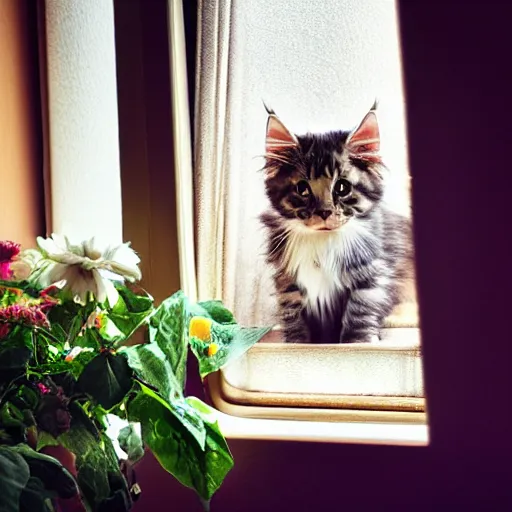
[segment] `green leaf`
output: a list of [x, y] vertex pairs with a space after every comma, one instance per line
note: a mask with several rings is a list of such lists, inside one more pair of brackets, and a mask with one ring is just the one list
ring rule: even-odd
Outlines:
[[[0, 280], [0, 287], [4, 288], [13, 288], [23, 290], [23, 291], [33, 289], [33, 286], [27, 281], [14, 281]], [[33, 292], [36, 293], [37, 295], [37, 292]]]
[[0, 381], [8, 380], [17, 374], [24, 371], [28, 363], [32, 356], [32, 330], [25, 326], [14, 324], [7, 340], [3, 340], [0, 345]]
[[98, 510], [99, 504], [112, 495], [113, 491], [120, 487], [116, 484], [116, 489], [112, 489], [111, 482], [115, 480], [123, 485], [124, 479], [120, 473], [118, 460], [110, 439], [105, 435], [99, 432], [90, 419], [85, 413], [82, 407], [74, 403], [75, 406], [72, 411], [72, 421], [70, 430], [60, 435], [57, 441], [76, 455], [76, 465], [78, 472], [78, 483], [86, 499], [91, 505], [93, 510]]
[[0, 425], [7, 427], [19, 427], [24, 428], [25, 426], [23, 413], [15, 405], [10, 402], [5, 402], [0, 410]]
[[133, 423], [131, 423], [125, 427], [123, 427], [119, 433], [118, 438], [120, 448], [126, 453], [129, 461], [135, 462], [139, 460], [144, 454], [144, 449], [143, 445], [142, 440], [136, 430]]
[[[66, 341], [70, 346], [74, 346], [79, 334], [81, 333], [86, 320], [83, 315], [80, 315], [77, 311], [76, 315], [72, 318], [67, 331]], [[83, 346], [82, 344], [78, 346]]]
[[123, 335], [124, 339], [128, 339], [141, 325], [145, 323], [154, 311], [152, 297], [148, 295], [138, 295], [122, 284], [114, 283], [119, 294], [119, 299], [107, 316], [115, 325]]
[[118, 403], [121, 402], [132, 386], [132, 372], [126, 360], [123, 356], [115, 355], [108, 352], [105, 352], [98, 355], [88, 363], [80, 375], [78, 382], [79, 388], [90, 395], [101, 405], [108, 410]]
[[[212, 300], [208, 301], [198, 302], [196, 305], [202, 308], [203, 312], [192, 313], [198, 316], [207, 316], [212, 319], [216, 322], [222, 324], [235, 324], [237, 323], [231, 311], [225, 307], [221, 300]], [[204, 314], [205, 311], [207, 315]]]
[[38, 478], [43, 482], [45, 488], [58, 494], [58, 496], [66, 499], [74, 496], [79, 492], [76, 481], [73, 477], [58, 460], [50, 456], [37, 452], [25, 444], [19, 444], [11, 448], [25, 459], [30, 469], [31, 476]]
[[110, 439], [106, 435], [102, 435], [102, 439], [104, 444], [104, 451], [107, 462], [108, 472], [107, 476], [110, 488], [110, 496], [102, 501], [98, 508], [98, 512], [126, 512], [132, 508], [132, 502], [130, 494], [130, 490], [126, 479], [119, 469], [119, 465], [118, 458], [113, 445]]
[[201, 414], [207, 430], [205, 454], [203, 464], [206, 475], [211, 477], [211, 481], [206, 481], [206, 489], [208, 492], [202, 497], [209, 500], [220, 486], [228, 472], [232, 469], [234, 462], [227, 443], [219, 428], [215, 410], [210, 407], [196, 397], [187, 397], [187, 403], [194, 408]]
[[182, 395], [181, 387], [177, 380], [165, 355], [158, 345], [150, 343], [121, 348], [118, 353], [126, 358], [129, 366], [135, 373], [139, 379], [150, 386], [158, 389], [159, 393], [163, 396], [165, 400], [171, 403], [173, 399], [179, 399]]
[[54, 337], [54, 338], [60, 342], [61, 346], [65, 346], [63, 345], [68, 341], [68, 334], [64, 329], [59, 323], [53, 323], [55, 324], [51, 324], [51, 333]]
[[141, 391], [128, 404], [128, 414], [131, 421], [140, 421], [143, 439], [163, 467], [172, 474], [184, 485], [194, 489], [205, 500], [209, 500], [219, 487], [232, 466], [233, 461], [226, 443], [219, 431], [217, 424], [212, 421], [210, 417], [203, 417], [201, 411], [194, 402], [187, 402], [201, 417], [206, 433], [205, 445], [201, 447], [197, 441], [172, 412], [168, 405], [157, 395], [145, 386], [141, 386]]
[[[89, 433], [95, 441], [96, 443], [100, 443], [100, 433], [97, 426], [95, 422], [87, 413], [82, 405], [76, 401], [72, 401], [68, 407], [71, 414], [71, 428], [85, 428]], [[58, 438], [59, 442], [65, 446], [62, 442], [63, 433]], [[75, 450], [70, 448], [74, 452], [75, 454]]]
[[[238, 325], [223, 325], [213, 322], [211, 329], [211, 342], [205, 342], [195, 337], [191, 337], [190, 344], [192, 350], [199, 362], [199, 367], [201, 378], [213, 372], [217, 371], [227, 364], [235, 360], [241, 356], [272, 329], [269, 327], [242, 327]], [[208, 355], [208, 350], [212, 343], [216, 345], [218, 351], [213, 355]]]
[[36, 367], [41, 364], [51, 364], [60, 360], [60, 353], [63, 349], [63, 345], [57, 340], [54, 341], [50, 335], [42, 330], [32, 331], [33, 355], [33, 363]]
[[0, 306], [4, 307], [18, 303], [26, 299], [30, 299], [39, 298], [39, 291], [31, 286], [27, 281], [17, 282], [0, 280]]
[[97, 352], [93, 351], [86, 350], [82, 351], [70, 361], [65, 361], [64, 364], [67, 365], [67, 371], [77, 379], [78, 379], [86, 366], [97, 356]]
[[37, 406], [39, 402], [39, 396], [34, 390], [27, 386], [21, 383], [18, 387], [16, 394], [17, 399], [26, 407], [34, 410]]
[[29, 467], [22, 456], [17, 453], [11, 448], [0, 446], [0, 492], [2, 507], [2, 512], [19, 512], [19, 506], [21, 494], [29, 479], [30, 475]]
[[109, 316], [104, 315], [99, 332], [100, 336], [105, 340], [111, 342], [123, 341], [125, 339], [125, 335], [120, 331], [116, 325], [113, 320], [107, 317]]
[[43, 430], [42, 430], [38, 432], [37, 438], [37, 442], [36, 451], [39, 451], [38, 452], [47, 446], [57, 446], [60, 444], [59, 443], [55, 437], [49, 433]]
[[37, 331], [33, 331], [33, 338], [35, 341], [36, 345], [43, 345], [47, 348], [46, 353], [49, 357], [55, 356], [55, 354], [64, 350], [65, 338], [62, 342], [62, 334], [52, 325], [52, 331], [55, 330], [58, 334], [59, 337], [55, 336], [51, 331], [49, 332], [44, 329], [39, 328]]
[[58, 495], [57, 494], [45, 488], [44, 483], [38, 478], [31, 476], [28, 481], [26, 486], [23, 490], [20, 499], [20, 506], [19, 510], [22, 512], [53, 512], [54, 510], [51, 504], [50, 500]]
[[[81, 305], [71, 300], [67, 300], [62, 303], [51, 308], [47, 315], [52, 326], [52, 334], [60, 341], [69, 343], [73, 347], [75, 339], [78, 335], [86, 321], [88, 316], [88, 310]], [[63, 333], [65, 337], [62, 339]], [[53, 327], [55, 325], [60, 327]]]
[[26, 347], [10, 347], [6, 346], [1, 348], [0, 349], [0, 380], [5, 382], [24, 372], [32, 356], [32, 351]]
[[21, 289], [13, 287], [4, 287], [0, 285], [0, 307], [6, 307], [18, 303], [23, 296], [23, 292]]
[[92, 504], [97, 504], [110, 495], [110, 489], [108, 481], [108, 471], [105, 460], [105, 456], [99, 444], [92, 442], [92, 437], [89, 432], [82, 428], [75, 428], [66, 433], [59, 436], [59, 440], [71, 451], [77, 455], [78, 483], [81, 490], [88, 502]]
[[64, 361], [58, 361], [60, 362], [49, 363], [36, 365], [30, 367], [31, 370], [39, 374], [44, 375], [56, 375], [69, 372], [71, 369], [71, 364]]
[[158, 391], [158, 397], [170, 411], [194, 437], [202, 447], [205, 442], [205, 430], [200, 418], [193, 408], [188, 406], [182, 394], [181, 387], [178, 383], [170, 365], [161, 349], [154, 343], [123, 348], [120, 352], [126, 356], [130, 367], [141, 380]]
[[156, 343], [160, 348], [167, 358], [180, 386], [183, 391], [186, 373], [186, 364], [188, 352], [188, 301], [183, 292], [179, 291], [161, 303], [150, 320], [149, 336], [152, 343]]
[[96, 329], [84, 329], [75, 337], [73, 342], [70, 346], [76, 346], [86, 348], [91, 348], [95, 350], [99, 350], [103, 346], [102, 341], [100, 336]]

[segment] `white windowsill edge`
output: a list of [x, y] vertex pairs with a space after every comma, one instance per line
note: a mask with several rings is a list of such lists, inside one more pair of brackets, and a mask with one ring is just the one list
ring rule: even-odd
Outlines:
[[428, 426], [423, 424], [366, 423], [357, 422], [323, 422], [248, 418], [233, 416], [217, 411], [216, 416], [222, 434], [228, 439], [296, 441], [361, 444], [399, 445], [408, 446], [427, 446], [429, 441]]

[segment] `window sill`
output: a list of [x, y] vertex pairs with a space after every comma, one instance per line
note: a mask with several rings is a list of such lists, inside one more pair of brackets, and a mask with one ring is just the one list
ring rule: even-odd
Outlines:
[[319, 442], [424, 446], [428, 444], [428, 431], [423, 394], [423, 380], [419, 328], [410, 326], [388, 328], [382, 342], [367, 344], [339, 345], [298, 345], [281, 343], [279, 330], [275, 330], [240, 358], [207, 379], [210, 398], [218, 413], [219, 424], [226, 437], [237, 439], [259, 439]]
[[349, 408], [383, 409], [382, 404], [387, 401], [395, 403], [394, 410], [424, 410], [420, 333], [418, 328], [391, 328], [385, 330], [383, 340], [377, 343], [340, 345], [302, 345], [277, 343], [279, 333], [274, 331], [271, 338], [257, 344], [241, 357], [224, 368], [221, 373], [221, 383], [224, 395], [229, 402], [258, 405], [295, 405], [303, 407], [309, 405], [335, 408], [344, 404]]
[[[416, 446], [428, 445], [428, 432], [421, 368], [421, 354], [418, 329], [394, 328], [386, 340], [375, 344], [341, 345], [287, 345], [276, 342], [275, 335], [265, 343], [259, 343], [246, 354], [223, 370], [209, 376], [207, 380], [210, 398], [218, 413], [219, 426], [228, 438], [241, 439], [260, 439], [342, 443], [382, 444]], [[388, 380], [384, 383], [376, 377], [375, 366], [378, 361]], [[341, 379], [335, 372], [326, 372], [326, 365], [332, 370], [344, 369]], [[414, 379], [405, 378], [407, 367]], [[415, 390], [413, 395], [401, 392]], [[394, 385], [395, 392], [390, 394]]]
[[217, 419], [222, 433], [229, 439], [268, 440], [362, 444], [413, 446], [427, 446], [429, 442], [428, 429], [427, 424], [378, 423], [307, 421], [248, 418], [238, 417], [218, 412]]
[[[351, 407], [342, 401], [334, 406], [327, 407], [317, 401], [313, 401], [306, 406], [293, 403], [289, 405], [273, 403], [271, 394], [261, 394], [267, 399], [256, 405], [254, 399], [247, 403], [236, 403], [231, 396], [226, 396], [222, 372], [217, 372], [208, 376], [207, 382], [210, 399], [217, 410], [230, 417], [263, 420], [282, 420], [287, 425], [294, 421], [316, 424], [323, 423], [337, 424], [348, 423], [384, 423], [392, 425], [426, 425], [426, 415], [422, 403], [420, 409], [416, 406], [407, 408], [393, 408], [391, 403], [387, 401], [388, 397], [378, 397], [383, 401], [378, 408], [371, 401], [372, 397], [360, 397], [368, 402], [363, 406], [356, 403]], [[302, 394], [296, 393], [297, 398], [304, 398]], [[355, 397], [349, 397], [352, 401]]]

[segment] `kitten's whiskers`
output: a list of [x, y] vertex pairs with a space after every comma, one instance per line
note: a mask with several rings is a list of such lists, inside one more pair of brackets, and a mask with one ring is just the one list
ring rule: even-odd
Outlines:
[[273, 250], [269, 253], [268, 258], [272, 258], [273, 255], [275, 255], [279, 248], [285, 243], [287, 239], [289, 234], [289, 230], [285, 230], [280, 237], [275, 237], [278, 241], [277, 245], [273, 248]]

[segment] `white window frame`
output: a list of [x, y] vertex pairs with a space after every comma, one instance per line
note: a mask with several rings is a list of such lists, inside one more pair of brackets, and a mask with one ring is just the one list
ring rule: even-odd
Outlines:
[[[207, 379], [211, 401], [219, 411], [218, 418], [221, 429], [228, 438], [298, 440], [333, 442], [391, 444], [421, 446], [428, 444], [428, 429], [423, 400], [415, 401], [411, 411], [371, 410], [356, 407], [352, 409], [273, 407], [238, 405], [226, 401], [222, 393], [222, 386], [226, 384], [221, 370]], [[181, 0], [169, 0], [169, 39], [170, 49], [176, 179], [178, 220], [178, 240], [182, 289], [191, 299], [197, 296], [194, 250], [194, 209], [192, 187], [191, 131], [190, 131], [183, 9]], [[264, 350], [268, 347], [255, 347], [251, 350]], [[381, 399], [381, 406], [386, 401]]]

